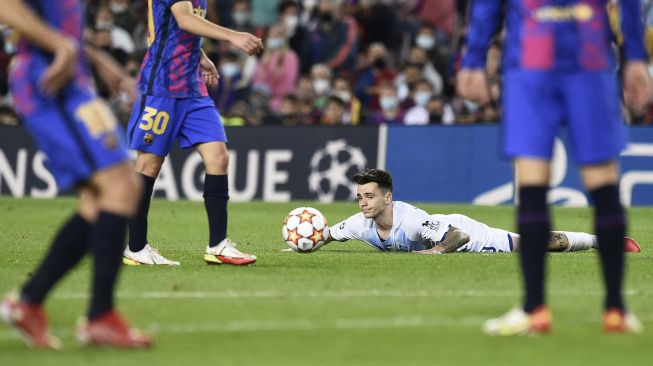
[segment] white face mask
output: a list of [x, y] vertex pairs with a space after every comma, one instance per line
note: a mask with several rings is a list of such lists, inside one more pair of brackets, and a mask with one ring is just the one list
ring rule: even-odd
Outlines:
[[266, 39], [266, 46], [267, 48], [272, 50], [277, 49], [283, 46], [285, 42], [286, 41], [282, 38], [273, 37]]
[[303, 0], [303, 8], [309, 11], [313, 9], [317, 4], [317, 0]]
[[385, 111], [390, 111], [396, 109], [398, 105], [398, 100], [396, 97], [390, 96], [382, 96], [379, 101], [381, 108]]
[[250, 18], [250, 16], [249, 12], [241, 11], [237, 11], [239, 12], [235, 12], [231, 15], [234, 21], [237, 25], [242, 25], [246, 23]]
[[121, 13], [126, 11], [127, 9], [128, 11], [128, 5], [123, 3], [120, 3], [110, 2], [109, 5], [110, 10], [114, 13]]
[[330, 87], [330, 84], [328, 80], [324, 79], [317, 79], [313, 81], [313, 88], [317, 95], [326, 95]]
[[222, 75], [226, 78], [231, 78], [235, 76], [239, 73], [240, 69], [238, 65], [235, 63], [231, 62], [227, 62], [227, 63], [222, 64], [221, 69]]
[[431, 50], [434, 46], [435, 45], [435, 41], [433, 37], [426, 35], [418, 35], [416, 39], [416, 43], [419, 48], [426, 50]]
[[341, 99], [346, 103], [350, 102], [351, 96], [350, 92], [342, 90], [340, 91], [334, 91], [333, 95]]
[[430, 92], [426, 91], [419, 91], [415, 93], [414, 100], [417, 105], [422, 106], [426, 106], [430, 100], [432, 96]]
[[293, 34], [295, 30], [299, 23], [299, 19], [298, 17], [294, 15], [289, 15], [291, 16], [287, 16], [283, 17], [283, 22], [287, 28], [289, 33]]

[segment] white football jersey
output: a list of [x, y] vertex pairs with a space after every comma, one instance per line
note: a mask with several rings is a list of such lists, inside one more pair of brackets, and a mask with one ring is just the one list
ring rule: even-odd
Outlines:
[[460, 214], [444, 215], [430, 215], [415, 206], [399, 201], [393, 201], [393, 225], [389, 237], [385, 240], [380, 239], [374, 221], [364, 217], [363, 213], [358, 213], [330, 227], [329, 234], [335, 241], [360, 240], [380, 250], [387, 251], [414, 251], [428, 249], [443, 240], [450, 227], [454, 226], [466, 232], [470, 237], [470, 241], [457, 250], [463, 252], [512, 252], [512, 240], [507, 231], [493, 228]]
[[376, 225], [372, 219], [365, 218], [362, 212], [354, 215], [330, 227], [329, 234], [335, 241], [344, 241], [353, 239], [362, 241], [378, 249], [385, 251], [414, 251], [432, 248], [434, 244], [441, 241], [449, 229], [449, 225], [435, 221], [424, 211], [412, 205], [399, 201], [393, 201], [393, 225], [389, 237], [385, 240], [381, 240], [378, 234]]

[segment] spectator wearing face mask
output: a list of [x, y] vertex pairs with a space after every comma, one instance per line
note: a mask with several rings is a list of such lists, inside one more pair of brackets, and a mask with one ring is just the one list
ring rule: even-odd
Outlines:
[[358, 15], [363, 31], [361, 37], [361, 47], [365, 47], [373, 43], [383, 43], [392, 54], [397, 54], [401, 45], [402, 39], [402, 32], [399, 14], [396, 8], [387, 2], [383, 2], [378, 0], [369, 0], [365, 1], [361, 1]]
[[251, 4], [249, 0], [235, 0], [231, 12], [231, 17], [233, 21], [234, 25], [233, 29], [237, 31], [245, 32], [255, 34], [257, 34], [256, 29], [252, 22]]
[[367, 122], [374, 124], [403, 124], [405, 112], [402, 110], [399, 98], [395, 86], [391, 83], [383, 83], [379, 89], [379, 102], [381, 110], [373, 113]]
[[412, 107], [407, 110], [404, 119], [404, 124], [409, 125], [425, 125], [429, 123], [430, 119], [429, 112], [427, 107], [433, 95], [433, 89], [430, 83], [424, 79], [419, 79], [415, 84], [411, 91], [411, 98], [414, 104]]
[[340, 14], [340, 6], [343, 0], [323, 0], [319, 3], [317, 17], [318, 15], [317, 27], [313, 35], [311, 48], [313, 53], [312, 60], [315, 63], [324, 63], [334, 71], [345, 70], [350, 70], [355, 67], [358, 48], [358, 26], [356, 21], [353, 17]]
[[238, 55], [234, 52], [227, 52], [221, 57], [218, 65], [219, 81], [216, 87], [209, 89], [209, 95], [213, 100], [217, 108], [221, 111], [228, 112], [236, 102], [246, 100], [249, 96], [249, 88], [244, 88], [240, 87], [240, 83], [242, 76], [240, 65], [238, 61]]
[[437, 73], [443, 78], [448, 75], [447, 66], [447, 57], [446, 50], [439, 45], [442, 35], [436, 31], [437, 30], [428, 24], [422, 24], [418, 30], [414, 42], [414, 47], [421, 49], [425, 54], [427, 63], [431, 64]]
[[127, 31], [128, 33], [133, 34], [136, 28], [141, 22], [135, 11], [132, 7], [132, 0], [111, 0], [107, 3], [110, 9], [114, 16], [114, 24], [119, 27]]
[[278, 111], [280, 106], [282, 97], [296, 89], [297, 82], [299, 75], [299, 59], [293, 50], [288, 47], [286, 30], [284, 24], [276, 24], [271, 26], [265, 43], [265, 50], [257, 66], [253, 81], [255, 85], [266, 87], [270, 92], [269, 108], [274, 112]]
[[350, 80], [347, 76], [341, 75], [334, 78], [333, 83], [333, 90], [332, 95], [342, 100], [344, 104], [344, 111], [342, 121], [344, 125], [356, 125], [360, 124], [361, 109], [362, 107], [360, 100], [354, 94]]
[[277, 11], [279, 4], [281, 0], [251, 0], [252, 18], [252, 24], [257, 27], [268, 27], [278, 21], [277, 17], [278, 15]]
[[453, 109], [450, 103], [447, 102], [443, 97], [439, 96], [432, 96], [430, 100], [427, 105], [429, 116], [429, 122], [432, 124], [441, 124], [450, 125], [455, 123], [456, 117]]
[[279, 6], [279, 21], [285, 25], [289, 46], [298, 56], [300, 61], [300, 74], [306, 74], [310, 71], [311, 63], [311, 35], [305, 24], [303, 24], [300, 17], [301, 11], [298, 3], [293, 0], [283, 0]]
[[112, 48], [120, 49], [129, 54], [133, 53], [135, 50], [135, 44], [130, 34], [124, 29], [115, 25], [114, 15], [108, 6], [100, 6], [97, 11], [95, 18], [95, 25], [96, 29], [108, 29], [110, 32]]
[[397, 71], [389, 64], [387, 51], [384, 45], [380, 43], [375, 43], [370, 45], [363, 56], [363, 60], [357, 74], [358, 74], [355, 86], [356, 95], [361, 101], [364, 110], [378, 111], [380, 109], [377, 90], [382, 83], [394, 81], [397, 75]]
[[332, 71], [326, 64], [315, 64], [311, 69], [310, 76], [315, 98], [314, 102], [315, 106], [319, 111], [323, 111], [326, 107], [328, 99], [331, 93]]

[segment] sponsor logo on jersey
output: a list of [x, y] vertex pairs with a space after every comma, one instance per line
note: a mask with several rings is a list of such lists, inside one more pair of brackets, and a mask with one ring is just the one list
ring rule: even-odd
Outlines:
[[439, 230], [440, 224], [441, 223], [437, 222], [427, 221], [423, 223], [422, 224], [423, 227], [427, 227], [432, 230], [435, 231]]
[[574, 4], [576, 5], [564, 6], [545, 6], [538, 9], [533, 12], [533, 18], [538, 21], [543, 22], [549, 21], [550, 22], [557, 22], [572, 21], [585, 22], [590, 20], [595, 15], [592, 7], [586, 4]]

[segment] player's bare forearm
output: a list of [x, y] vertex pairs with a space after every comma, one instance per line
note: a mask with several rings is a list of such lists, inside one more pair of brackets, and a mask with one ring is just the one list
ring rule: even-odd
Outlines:
[[0, 23], [6, 24], [40, 48], [53, 53], [60, 48], [69, 47], [76, 49], [76, 46], [64, 35], [48, 25], [41, 19], [25, 4], [23, 0], [3, 0], [2, 9], [0, 12]]
[[221, 41], [227, 41], [251, 55], [258, 53], [263, 47], [262, 41], [258, 38], [248, 33], [235, 31], [213, 23], [193, 13], [192, 3], [189, 1], [182, 1], [174, 4], [171, 8], [172, 13], [179, 27], [185, 31], [199, 36]]
[[416, 253], [427, 254], [442, 254], [447, 253], [454, 252], [464, 245], [469, 242], [470, 238], [468, 234], [462, 230], [452, 226], [447, 233], [444, 240], [443, 240], [430, 249], [419, 251]]

